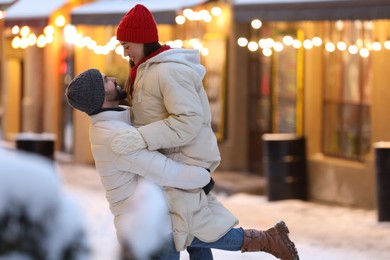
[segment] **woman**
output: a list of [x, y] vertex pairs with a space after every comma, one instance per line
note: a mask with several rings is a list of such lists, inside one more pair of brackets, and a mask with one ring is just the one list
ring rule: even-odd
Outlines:
[[[170, 158], [176, 161], [209, 169], [211, 173], [216, 169], [220, 162], [220, 155], [216, 138], [211, 128], [211, 115], [207, 96], [202, 83], [205, 73], [205, 69], [200, 63], [199, 54], [197, 50], [172, 49], [168, 46], [161, 46], [158, 42], [158, 35], [157, 26], [151, 13], [144, 5], [136, 4], [122, 19], [117, 29], [117, 39], [121, 42], [125, 53], [130, 59], [131, 68], [128, 84], [130, 95], [130, 101], [134, 123], [144, 140], [148, 150], [158, 150]], [[197, 189], [186, 193], [178, 192], [177, 197], [169, 197], [168, 202], [171, 212], [176, 212], [172, 216], [175, 247], [178, 252], [187, 248], [190, 254], [191, 259], [212, 259], [211, 247], [229, 250], [240, 250], [244, 252], [265, 251], [283, 259], [298, 259], [294, 243], [290, 241], [287, 235], [288, 230], [284, 223], [279, 223], [267, 231], [245, 230], [238, 228], [233, 228], [239, 221], [210, 193], [206, 196], [202, 189]], [[121, 142], [132, 142], [126, 136], [122, 136]], [[226, 244], [228, 241], [235, 241], [231, 244]]]

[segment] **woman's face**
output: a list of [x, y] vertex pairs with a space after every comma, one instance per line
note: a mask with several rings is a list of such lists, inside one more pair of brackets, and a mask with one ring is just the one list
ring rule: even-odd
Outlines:
[[124, 51], [124, 56], [125, 56], [129, 57], [131, 61], [135, 64], [137, 64], [144, 56], [144, 44], [142, 43], [123, 42], [121, 42], [121, 43], [122, 47], [123, 45]]

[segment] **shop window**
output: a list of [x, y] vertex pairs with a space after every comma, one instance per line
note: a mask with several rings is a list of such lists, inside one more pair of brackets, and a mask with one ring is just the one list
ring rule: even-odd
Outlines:
[[[323, 102], [324, 108], [323, 125], [324, 123], [323, 140], [323, 150], [324, 154], [337, 157], [354, 160], [363, 160], [364, 156], [369, 152], [371, 135], [370, 130], [370, 104], [371, 60], [369, 52], [359, 52], [365, 49], [372, 37], [371, 32], [372, 32], [371, 23], [349, 21], [339, 22], [327, 23], [328, 41], [334, 44], [335, 49], [325, 49], [324, 62], [324, 98]], [[356, 46], [358, 50], [356, 53], [348, 46]], [[346, 43], [344, 48], [339, 42]]]
[[[272, 57], [273, 66], [272, 73], [272, 98], [273, 114], [272, 131], [276, 133], [293, 133], [302, 134], [303, 128], [303, 106], [302, 108], [303, 100], [303, 48], [297, 48], [291, 45], [286, 45], [282, 52], [275, 52]], [[278, 42], [283, 42], [286, 35], [291, 35], [302, 41], [303, 33], [301, 30], [293, 30], [289, 31], [274, 31], [274, 39]]]

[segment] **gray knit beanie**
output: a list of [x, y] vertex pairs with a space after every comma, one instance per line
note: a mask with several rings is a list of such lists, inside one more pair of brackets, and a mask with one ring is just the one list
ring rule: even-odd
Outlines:
[[68, 86], [65, 91], [65, 95], [69, 104], [73, 107], [89, 115], [93, 115], [97, 113], [102, 107], [105, 97], [105, 92], [103, 79], [102, 75], [99, 70], [95, 69], [88, 69], [80, 74], [72, 80]]

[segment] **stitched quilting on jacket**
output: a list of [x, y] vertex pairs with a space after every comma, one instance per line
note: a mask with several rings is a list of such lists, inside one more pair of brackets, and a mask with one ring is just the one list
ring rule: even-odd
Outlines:
[[[178, 163], [155, 151], [149, 151], [145, 149], [124, 154], [114, 153], [111, 146], [113, 138], [130, 129], [134, 129], [130, 124], [130, 114], [128, 109], [124, 111], [105, 111], [90, 117], [90, 139], [95, 165], [106, 193], [106, 197], [110, 205], [110, 209], [114, 216], [114, 222], [119, 238], [123, 235], [134, 239], [135, 243], [142, 241], [141, 237], [147, 237], [150, 241], [171, 237], [172, 228], [169, 210], [167, 206], [165, 192], [161, 187], [167, 186], [185, 189], [192, 189], [202, 187], [209, 182], [210, 176], [207, 171], [198, 167]], [[149, 199], [153, 193], [156, 200]], [[129, 230], [136, 232], [129, 235]]]
[[[134, 124], [138, 129], [148, 146], [148, 150], [159, 150], [176, 161], [192, 165], [200, 166], [209, 169], [212, 173], [217, 167], [221, 160], [216, 137], [211, 127], [211, 113], [207, 95], [202, 82], [206, 72], [204, 67], [200, 63], [200, 58], [198, 50], [172, 49], [163, 52], [149, 59], [138, 67], [137, 74], [134, 84], [134, 92], [132, 98], [132, 109]], [[182, 250], [192, 239], [192, 235], [196, 234], [197, 238], [209, 242], [215, 241], [221, 237], [239, 221], [211, 194], [206, 197], [202, 190], [192, 192], [187, 192], [182, 198], [177, 194], [172, 195], [168, 200], [170, 207], [175, 213], [172, 217], [174, 225], [174, 231], [176, 250]]]

